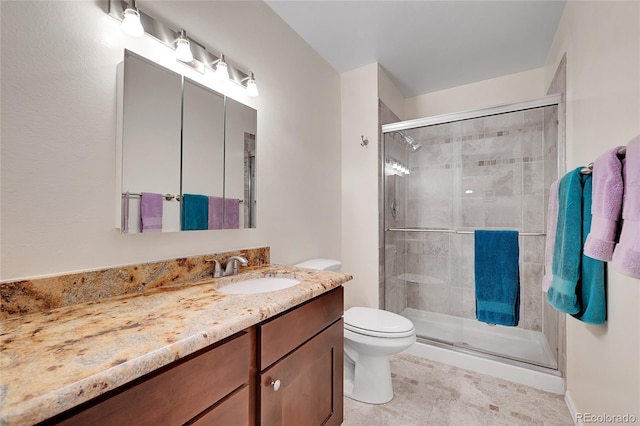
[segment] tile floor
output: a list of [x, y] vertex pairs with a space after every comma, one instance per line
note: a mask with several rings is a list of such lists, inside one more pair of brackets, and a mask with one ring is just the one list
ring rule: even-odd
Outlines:
[[391, 402], [379, 405], [364, 404], [345, 397], [344, 418], [343, 426], [377, 425], [402, 426], [453, 425], [457, 426], [504, 425], [563, 425], [572, 426], [573, 422], [562, 396], [455, 367], [406, 354], [399, 354], [391, 357], [391, 366], [395, 396]]

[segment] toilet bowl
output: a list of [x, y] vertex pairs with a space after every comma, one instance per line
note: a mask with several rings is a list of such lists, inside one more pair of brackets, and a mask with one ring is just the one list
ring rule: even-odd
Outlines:
[[345, 381], [344, 388], [345, 396], [365, 403], [378, 404], [386, 403], [393, 399], [393, 392], [389, 360], [389, 356], [402, 351], [414, 344], [416, 340], [416, 334], [413, 322], [399, 315], [384, 310], [362, 307], [352, 307], [344, 313], [345, 357]]
[[[353, 307], [344, 312], [344, 395], [352, 399], [371, 404], [380, 404], [388, 402], [393, 398], [393, 391], [389, 361], [389, 356], [402, 351], [414, 344], [416, 340], [416, 333], [413, 323], [406, 318], [391, 312], [378, 309], [362, 307]], [[293, 266], [322, 270], [340, 271], [341, 262], [329, 259], [312, 259]]]

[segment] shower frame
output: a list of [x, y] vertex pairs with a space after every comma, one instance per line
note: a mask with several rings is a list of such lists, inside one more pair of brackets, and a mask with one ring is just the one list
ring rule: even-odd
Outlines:
[[[428, 126], [451, 123], [465, 120], [551, 106], [557, 106], [557, 123], [558, 127], [557, 154], [557, 177], [563, 176], [566, 168], [565, 119], [564, 96], [560, 93], [519, 102], [504, 104], [478, 109], [438, 115], [381, 125], [379, 159], [380, 190], [379, 194], [382, 213], [386, 207], [385, 193], [385, 147], [384, 143], [386, 134]], [[558, 316], [557, 368], [546, 367], [473, 348], [464, 347], [449, 343], [422, 337], [417, 338], [418, 342], [464, 354], [468, 354], [510, 365], [517, 366], [558, 376], [564, 376], [565, 365], [561, 361], [565, 348], [565, 318], [562, 314]], [[386, 282], [386, 261], [385, 257], [386, 237], [385, 214], [383, 213], [380, 218], [381, 239], [379, 279], [382, 284], [380, 290], [383, 295], [379, 300], [384, 301]]]

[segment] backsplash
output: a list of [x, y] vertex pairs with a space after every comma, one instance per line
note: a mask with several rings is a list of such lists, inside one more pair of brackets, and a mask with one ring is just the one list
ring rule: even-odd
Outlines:
[[270, 247], [261, 247], [234, 251], [122, 266], [112, 268], [27, 280], [0, 283], [0, 319], [4, 319], [81, 303], [94, 302], [107, 298], [136, 293], [159, 287], [197, 283], [209, 279], [213, 270], [213, 264], [204, 260], [213, 258], [223, 262], [231, 256], [243, 254], [249, 262], [249, 267], [270, 264]]

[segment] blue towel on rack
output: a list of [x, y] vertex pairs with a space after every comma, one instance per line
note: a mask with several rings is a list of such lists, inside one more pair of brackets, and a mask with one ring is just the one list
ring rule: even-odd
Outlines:
[[[600, 325], [606, 323], [606, 302], [605, 279], [605, 269], [603, 261], [591, 258], [583, 253], [581, 260], [581, 275], [576, 288], [576, 294], [580, 303], [580, 311], [573, 315], [576, 319], [589, 324]], [[582, 229], [582, 246], [584, 247], [591, 229], [592, 215], [591, 211], [592, 197], [592, 184], [593, 180], [591, 175], [582, 175], [581, 178], [583, 184], [582, 209], [583, 214]]]
[[208, 230], [208, 215], [209, 201], [208, 197], [204, 195], [188, 194], [183, 194], [181, 204], [182, 230]]
[[518, 231], [504, 230], [476, 230], [474, 234], [475, 238], [475, 282], [476, 304], [476, 316], [478, 320], [483, 322], [508, 326], [517, 326], [519, 322], [520, 299]]
[[576, 292], [576, 288], [580, 275], [582, 243], [582, 197], [581, 168], [577, 168], [561, 178], [559, 185], [559, 195], [558, 216], [552, 264], [552, 270], [553, 276], [552, 283], [547, 293], [547, 300], [558, 311], [570, 314], [579, 313], [580, 307]]
[[604, 262], [584, 255], [583, 248], [591, 228], [592, 180], [591, 175], [581, 175], [581, 166], [570, 172], [561, 179], [559, 192], [560, 196], [558, 219], [558, 228], [554, 247], [553, 268], [553, 280], [547, 295], [548, 302], [560, 312], [568, 313], [583, 322], [596, 325], [606, 323], [606, 298]]

